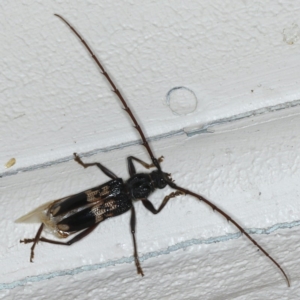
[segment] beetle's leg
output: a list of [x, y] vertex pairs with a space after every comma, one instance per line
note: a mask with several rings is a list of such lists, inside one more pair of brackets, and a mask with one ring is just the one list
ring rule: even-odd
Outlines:
[[[32, 257], [30, 258], [33, 258], [33, 250], [38, 241], [40, 241], [48, 243], [62, 245], [69, 246], [80, 240], [92, 232], [99, 224], [100, 223], [96, 223], [96, 224], [86, 229], [78, 234], [70, 240], [66, 242], [62, 242], [45, 238], [44, 237], [40, 237], [41, 233], [41, 229], [44, 224], [42, 224], [35, 238], [33, 239], [24, 239], [19, 242], [26, 244], [29, 243], [34, 242], [34, 244], [31, 249], [32, 251]], [[37, 237], [39, 239], [36, 241]]]
[[133, 239], [134, 249], [134, 257], [137, 270], [137, 273], [140, 274], [142, 275], [140, 276], [144, 276], [144, 274], [142, 268], [141, 268], [138, 256], [136, 240], [135, 235], [135, 231], [136, 219], [134, 206], [132, 206], [131, 211], [131, 216], [130, 223], [131, 231]]
[[[35, 238], [29, 240], [34, 243], [33, 244], [31, 248], [30, 262], [33, 262], [34, 254], [34, 250], [36, 245], [40, 239], [41, 234], [43, 230], [44, 224], [42, 223], [39, 228], [36, 234]], [[22, 242], [24, 241], [19, 241]]]
[[113, 172], [109, 170], [101, 164], [99, 163], [87, 163], [87, 164], [83, 162], [79, 156], [75, 153], [74, 154], [74, 160], [78, 163], [85, 168], [92, 166], [97, 166], [104, 174], [113, 179], [117, 179], [118, 178]]
[[[130, 176], [132, 176], [137, 173], [136, 172], [133, 162], [133, 160], [134, 160], [142, 165], [146, 168], [149, 169], [154, 167], [156, 166], [152, 163], [153, 164], [149, 164], [133, 156], [131, 156], [127, 158], [128, 163], [128, 167]], [[164, 157], [162, 156], [158, 158], [158, 162], [161, 163], [163, 161]]]
[[151, 202], [147, 199], [142, 199], [142, 202], [145, 207], [146, 208], [154, 214], [158, 214], [165, 206], [170, 199], [180, 195], [184, 195], [184, 193], [180, 191], [175, 191], [168, 195], [164, 198], [162, 203], [161, 204], [158, 209], [155, 208]]

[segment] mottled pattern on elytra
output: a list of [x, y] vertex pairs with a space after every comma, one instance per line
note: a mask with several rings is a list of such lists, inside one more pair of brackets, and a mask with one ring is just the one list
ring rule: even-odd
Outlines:
[[109, 212], [118, 208], [118, 206], [115, 200], [113, 199], [109, 201], [108, 201], [103, 204], [100, 204], [93, 207], [92, 210], [91, 210], [95, 217], [95, 223], [97, 223], [103, 221], [104, 217], [104, 214], [107, 212]]

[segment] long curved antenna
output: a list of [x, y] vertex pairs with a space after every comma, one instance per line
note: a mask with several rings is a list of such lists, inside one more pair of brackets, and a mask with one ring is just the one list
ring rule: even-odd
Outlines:
[[112, 90], [118, 97], [122, 103], [124, 107], [123, 108], [128, 114], [133, 122], [135, 127], [139, 133], [141, 137], [142, 141], [142, 145], [146, 148], [153, 163], [156, 168], [161, 171], [160, 164], [159, 166], [159, 161], [155, 158], [151, 149], [140, 126], [137, 121], [129, 106], [127, 104], [125, 100], [120, 92], [116, 87], [116, 86], [102, 65], [97, 57], [86, 42], [82, 37], [75, 29], [75, 28], [68, 23], [63, 17], [57, 14], [53, 14], [62, 20], [75, 34], [88, 51], [93, 59], [96, 63], [100, 69], [102, 74], [105, 76], [112, 88]]
[[279, 269], [284, 276], [287, 282], [289, 288], [290, 286], [290, 282], [287, 275], [279, 264], [273, 257], [269, 255], [270, 254], [252, 238], [241, 226], [226, 213], [214, 204], [205, 198], [200, 195], [186, 189], [178, 186], [173, 182], [169, 182], [169, 186], [173, 188], [174, 189], [181, 191], [186, 194], [194, 197], [201, 201], [202, 201], [213, 209], [213, 211], [216, 211], [227, 219], [227, 221], [232, 223], [235, 227], [239, 229], [239, 231], [243, 234], [260, 250], [264, 253], [264, 255], [268, 257]]

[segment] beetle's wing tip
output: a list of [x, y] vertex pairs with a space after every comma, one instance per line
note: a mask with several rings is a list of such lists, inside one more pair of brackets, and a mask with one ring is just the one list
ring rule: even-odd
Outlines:
[[14, 221], [16, 223], [39, 223], [43, 220], [42, 215], [44, 215], [44, 212], [47, 208], [48, 210], [49, 205], [53, 203], [53, 201], [52, 201], [42, 205], [30, 212], [22, 216]]
[[28, 223], [27, 218], [28, 220], [27, 215], [25, 215], [15, 220], [14, 223]]
[[23, 216], [22, 216], [14, 221], [16, 223], [40, 223], [41, 221], [41, 219], [40, 214], [32, 212], [27, 214]]

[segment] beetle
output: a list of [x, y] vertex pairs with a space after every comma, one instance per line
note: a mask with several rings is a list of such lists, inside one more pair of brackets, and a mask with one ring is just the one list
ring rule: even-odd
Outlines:
[[[154, 214], [158, 214], [163, 209], [170, 199], [180, 195], [189, 195], [203, 202], [227, 219], [227, 221], [231, 223], [243, 234], [276, 265], [286, 279], [288, 286], [290, 286], [289, 280], [285, 272], [276, 260], [245, 231], [239, 224], [220, 208], [204, 197], [194, 192], [175, 184], [169, 173], [163, 172], [161, 165], [163, 157], [157, 158], [154, 156], [150, 146], [142, 130], [133, 113], [121, 93], [117, 88], [115, 84], [87, 43], [81, 36], [76, 29], [60, 15], [56, 14], [54, 15], [61, 19], [79, 39], [90, 54], [123, 106], [123, 109], [127, 112], [140, 136], [142, 145], [146, 148], [152, 163], [149, 164], [133, 156], [127, 158], [128, 167], [130, 178], [125, 182], [100, 163], [84, 163], [78, 155], [74, 152], [74, 160], [85, 168], [95, 166], [99, 168], [104, 174], [110, 178], [110, 181], [91, 189], [45, 204], [17, 220], [19, 222], [25, 222], [32, 218], [37, 217], [42, 222], [34, 238], [26, 239], [19, 241], [24, 244], [33, 243], [31, 248], [30, 261], [33, 262], [35, 247], [39, 241], [49, 243], [69, 246], [77, 242], [92, 232], [100, 223], [106, 219], [120, 215], [130, 210], [131, 212], [130, 225], [133, 242], [134, 257], [137, 273], [144, 276], [138, 255], [135, 233], [136, 221], [136, 216], [133, 202], [138, 200], [142, 202], [145, 208]], [[167, 185], [175, 191], [165, 197], [157, 210], [147, 198], [157, 189], [164, 189]], [[76, 235], [66, 242], [49, 239], [42, 236], [42, 232], [45, 226], [51, 229], [53, 233], [62, 238], [66, 238], [74, 234]], [[133, 162], [140, 164], [147, 169], [156, 169], [149, 173], [137, 173]]]

